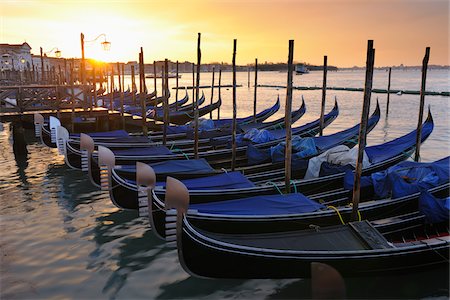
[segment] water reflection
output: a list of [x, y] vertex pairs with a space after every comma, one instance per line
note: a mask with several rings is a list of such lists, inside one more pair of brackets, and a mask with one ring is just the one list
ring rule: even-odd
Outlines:
[[17, 122], [12, 123], [10, 128], [13, 140], [13, 152], [17, 167], [17, 173], [21, 181], [24, 186], [28, 186], [28, 182], [25, 170], [28, 166], [28, 156], [27, 143], [25, 139], [25, 131], [20, 121], [15, 121]]
[[102, 292], [114, 298], [127, 283], [128, 277], [133, 273], [146, 268], [162, 253], [167, 251], [164, 243], [155, 237], [148, 225], [147, 220], [137, 217], [137, 213], [133, 211], [116, 211], [116, 212], [105, 214], [96, 218], [96, 225], [91, 232], [85, 234], [93, 234], [93, 239], [96, 244], [96, 248], [89, 256], [91, 260], [88, 265], [87, 269], [94, 269], [98, 271], [105, 269], [112, 272], [108, 278], [102, 290]]

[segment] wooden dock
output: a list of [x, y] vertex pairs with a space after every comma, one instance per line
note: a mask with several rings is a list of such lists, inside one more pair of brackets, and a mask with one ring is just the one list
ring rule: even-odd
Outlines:
[[[365, 90], [362, 88], [354, 88], [334, 87], [326, 87], [327, 90], [351, 91], [358, 92], [362, 92]], [[420, 91], [404, 90], [390, 90], [389, 93], [392, 94], [405, 94], [420, 95]], [[437, 96], [443, 96], [450, 97], [450, 92], [439, 92], [427, 91], [424, 95]], [[298, 86], [294, 86], [293, 89], [300, 90], [322, 90], [322, 87], [312, 87]], [[286, 89], [286, 86], [274, 85], [258, 85], [258, 87]], [[372, 89], [372, 93], [388, 93], [387, 89]]]

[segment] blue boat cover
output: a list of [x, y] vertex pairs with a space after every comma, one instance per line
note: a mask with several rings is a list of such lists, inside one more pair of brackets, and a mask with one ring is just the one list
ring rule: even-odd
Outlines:
[[112, 150], [115, 155], [132, 156], [148, 156], [155, 155], [153, 156], [160, 155], [173, 155], [174, 153], [164, 146], [156, 146], [152, 147], [140, 147], [124, 149], [116, 149]]
[[[309, 137], [305, 138], [302, 138], [298, 136], [294, 136], [292, 140], [292, 159], [299, 159], [316, 155], [318, 154], [315, 144], [314, 138]], [[270, 154], [273, 162], [280, 162], [285, 160], [285, 142], [282, 142], [277, 145], [270, 148]]]
[[[117, 130], [113, 131], [99, 132], [85, 133], [88, 135], [92, 137], [93, 138], [104, 138], [129, 137], [129, 133], [124, 130]], [[73, 133], [75, 134], [70, 134], [70, 137], [80, 137], [80, 134], [78, 133]]]
[[242, 138], [245, 140], [248, 140], [254, 143], [265, 143], [274, 140], [275, 138], [271, 132], [267, 130], [263, 129], [261, 130], [254, 128], [244, 134]]
[[[149, 164], [154, 170], [156, 174], [182, 174], [187, 173], [192, 174], [196, 174], [215, 173], [215, 171], [203, 157], [202, 159], [180, 160], [171, 160], [154, 163]], [[114, 168], [123, 172], [132, 173], [136, 173], [136, 165], [134, 164], [132, 165], [119, 165]]]
[[450, 197], [444, 198], [442, 199], [434, 197], [431, 193], [427, 191], [423, 191], [420, 196], [419, 201], [419, 211], [425, 215], [427, 222], [431, 223], [448, 222], [450, 213]]
[[[200, 118], [198, 121], [198, 129], [201, 130], [210, 130], [215, 128], [214, 121], [210, 119]], [[193, 130], [195, 127], [195, 121], [192, 121], [187, 124], [190, 129]]]
[[[430, 163], [421, 163], [410, 161], [405, 161], [398, 164], [383, 171], [374, 173], [370, 176], [362, 176], [361, 187], [372, 185], [376, 196], [380, 198], [385, 198], [390, 196], [396, 198], [427, 190], [431, 188], [448, 182], [450, 177], [450, 157], [446, 157], [438, 161]], [[349, 190], [353, 190], [353, 172], [347, 171], [344, 180], [344, 187]]]
[[[409, 148], [415, 146], [416, 141], [417, 129], [408, 134], [383, 144], [368, 147], [364, 148], [372, 164], [380, 162], [392, 157], [396, 156], [404, 152]], [[422, 127], [422, 138], [421, 136], [422, 143], [432, 133], [434, 126], [433, 122], [425, 122]]]
[[232, 200], [189, 205], [189, 209], [195, 209], [202, 213], [234, 215], [283, 215], [296, 214], [317, 211], [325, 208], [325, 206], [314, 201], [299, 193], [294, 194], [280, 195], [266, 195]]
[[[254, 187], [255, 185], [239, 172], [230, 172], [212, 176], [199, 178], [182, 180], [183, 184], [190, 190], [207, 190], [228, 189], [243, 188]], [[165, 187], [166, 182], [159, 182], [155, 185]]]

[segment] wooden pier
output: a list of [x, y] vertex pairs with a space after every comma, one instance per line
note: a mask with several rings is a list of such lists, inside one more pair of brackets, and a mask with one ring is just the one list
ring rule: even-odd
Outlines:
[[[355, 88], [333, 87], [326, 87], [327, 90], [351, 91], [359, 92], [363, 92], [365, 88]], [[420, 95], [420, 91], [404, 90], [390, 90], [389, 93], [392, 94], [407, 94]], [[450, 97], [450, 92], [439, 92], [427, 91], [424, 95], [437, 96], [443, 96]], [[324, 87], [312, 87], [298, 86], [294, 86], [293, 89], [300, 90], [322, 90]], [[258, 87], [286, 89], [286, 86], [274, 85], [258, 85]], [[384, 89], [372, 89], [372, 93], [388, 93], [388, 90]]]
[[[76, 85], [71, 86], [65, 85], [13, 85], [13, 86], [0, 86], [0, 122], [9, 122], [22, 121], [32, 124], [35, 113], [39, 113], [46, 118], [50, 116], [58, 117], [63, 125], [68, 128], [74, 128], [74, 132], [93, 131], [104, 131], [120, 129], [122, 128], [122, 116], [120, 111], [112, 110], [102, 107], [97, 107], [92, 101], [92, 95], [86, 92], [90, 86]], [[143, 123], [142, 117], [124, 113], [123, 118], [125, 122], [125, 126], [128, 131], [140, 131]], [[155, 121], [147, 118], [146, 122], [149, 129], [155, 127]]]

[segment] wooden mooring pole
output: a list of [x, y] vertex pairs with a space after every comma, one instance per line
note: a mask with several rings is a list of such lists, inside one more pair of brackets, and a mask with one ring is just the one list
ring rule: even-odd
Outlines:
[[422, 75], [420, 95], [419, 116], [418, 120], [416, 141], [416, 145], [415, 156], [414, 160], [419, 163], [420, 157], [421, 138], [422, 128], [423, 114], [425, 98], [426, 79], [427, 75], [427, 70], [430, 52], [430, 47], [426, 47], [425, 55], [423, 59], [422, 66]]
[[319, 132], [319, 136], [322, 136], [323, 134], [324, 122], [324, 114], [326, 101], [326, 97], [327, 77], [327, 56], [324, 56], [323, 71], [323, 81], [322, 94], [321, 111], [320, 115]]
[[136, 106], [137, 105], [136, 100], [136, 91], [135, 74], [135, 66], [133, 65], [131, 65], [131, 85], [132, 101], [134, 106]]
[[121, 74], [121, 69], [120, 64], [121, 63], [117, 62], [118, 80], [119, 86], [120, 104], [120, 114], [121, 118], [122, 128], [123, 130], [125, 128], [125, 124], [124, 107], [124, 95], [122, 82], [121, 78], [123, 77], [123, 74]]
[[142, 128], [143, 134], [144, 136], [148, 136], [148, 132], [146, 120], [146, 109], [145, 96], [143, 90], [144, 88], [145, 90], [145, 82], [144, 61], [144, 56], [143, 49], [141, 46], [140, 51], [141, 49], [139, 56], [139, 68], [140, 88], [140, 102], [141, 106], [142, 122]]
[[373, 47], [373, 40], [368, 40], [367, 52], [366, 67], [366, 72], [364, 94], [362, 114], [361, 119], [359, 132], [358, 145], [358, 155], [356, 163], [354, 180], [352, 204], [353, 204], [352, 211], [352, 220], [358, 220], [358, 208], [360, 197], [360, 183], [361, 177], [364, 152], [366, 144], [367, 126], [369, 114], [371, 94], [373, 78], [373, 70], [374, 66], [375, 50]]
[[45, 79], [45, 70], [44, 66], [43, 53], [43, 49], [44, 48], [40, 47], [40, 53], [41, 69], [41, 81], [43, 82]]
[[232, 69], [232, 81], [233, 89], [232, 93], [233, 109], [232, 130], [232, 155], [231, 170], [234, 171], [236, 166], [236, 131], [237, 127], [236, 120], [237, 113], [236, 108], [237, 104], [236, 99], [236, 52], [237, 40], [235, 39], [234, 38], [233, 45]]
[[285, 127], [286, 131], [285, 154], [285, 192], [286, 194], [290, 193], [291, 189], [291, 168], [292, 146], [292, 129], [291, 131], [292, 115], [291, 113], [292, 109], [292, 103], [293, 65], [294, 40], [289, 40], [288, 68], [287, 85], [286, 95], [285, 110]]
[[[212, 72], [212, 76], [211, 93], [210, 103], [211, 105], [213, 104], [214, 90], [215, 73], [215, 67], [213, 67]], [[214, 118], [213, 117], [212, 114], [212, 110], [210, 113], [210, 119]]]
[[254, 93], [253, 110], [253, 122], [256, 123], [256, 118], [257, 100], [257, 90], [258, 72], [258, 60], [256, 57], [255, 62], [255, 71], [254, 69], [255, 74], [254, 81], [255, 79], [254, 88]]
[[155, 98], [157, 95], [157, 74], [156, 61], [153, 61], [154, 78], [154, 84]]
[[110, 83], [110, 110], [112, 111], [114, 108], [114, 75], [114, 67], [112, 64], [111, 68]]
[[192, 104], [193, 110], [194, 112], [195, 102], [195, 65], [196, 64], [192, 63]]
[[178, 111], [178, 102], [177, 104], [178, 99], [178, 95], [179, 79], [179, 63], [177, 59], [176, 64], [176, 83], [175, 100], [175, 110]]
[[[219, 71], [218, 88], [218, 99], [221, 100], [221, 78], [222, 70], [220, 66]], [[217, 110], [217, 119], [220, 120], [220, 105]]]
[[389, 67], [388, 74], [388, 81], [387, 92], [387, 96], [386, 113], [386, 117], [388, 116], [389, 112], [390, 96], [391, 79], [391, 73], [392, 69], [393, 68]]
[[168, 88], [167, 83], [168, 85], [168, 78], [167, 81], [168, 75], [168, 59], [165, 59], [161, 74], [162, 87], [163, 105], [163, 121], [164, 125], [163, 126], [163, 145], [167, 145], [167, 129], [169, 125], [168, 122], [169, 111], [168, 110]]
[[199, 131], [199, 117], [198, 106], [199, 96], [200, 76], [201, 54], [201, 50], [200, 46], [201, 40], [201, 33], [198, 33], [197, 52], [197, 72], [195, 94], [194, 123], [194, 153], [195, 159], [199, 159], [199, 144]]
[[96, 69], [94, 64], [93, 69], [93, 83], [92, 81], [93, 87], [93, 97], [94, 105], [95, 107], [99, 106], [97, 104], [97, 90], [96, 73]]

